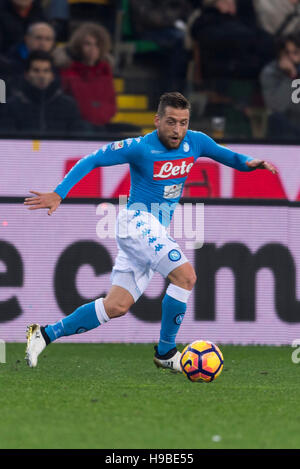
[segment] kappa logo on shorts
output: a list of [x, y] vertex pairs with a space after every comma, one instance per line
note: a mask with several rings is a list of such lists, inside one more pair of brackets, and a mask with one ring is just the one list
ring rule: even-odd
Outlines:
[[151, 233], [151, 229], [149, 229], [145, 228], [142, 232], [142, 236], [143, 238]]
[[165, 245], [163, 244], [158, 243], [160, 244], [155, 245], [155, 251], [156, 255], [158, 251], [159, 252]]
[[146, 224], [146, 222], [142, 220], [136, 223], [136, 228], [138, 228]]
[[171, 249], [173, 250], [169, 251], [168, 256], [170, 260], [175, 262], [176, 261], [180, 260], [181, 258], [181, 253], [176, 249]]

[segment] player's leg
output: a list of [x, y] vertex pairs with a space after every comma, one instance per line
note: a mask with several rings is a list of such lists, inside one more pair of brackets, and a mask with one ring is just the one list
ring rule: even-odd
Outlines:
[[[118, 230], [122, 234], [131, 232], [127, 228], [128, 221], [127, 210], [122, 210], [119, 215], [117, 221], [117, 241], [119, 249], [118, 253], [112, 273], [112, 286], [107, 296], [81, 306], [68, 316], [54, 324], [42, 327], [36, 324], [29, 326], [28, 330], [27, 339], [26, 360], [30, 366], [36, 366], [38, 356], [47, 345], [60, 337], [85, 332], [93, 329], [113, 318], [121, 316], [126, 313], [142, 293], [150, 280], [151, 274], [143, 272], [144, 267], [137, 268], [135, 256], [140, 252], [140, 246], [137, 246], [136, 239], [132, 239], [131, 236], [124, 237], [118, 235]], [[129, 255], [122, 251], [122, 246], [124, 244], [128, 243]], [[136, 223], [134, 215], [136, 211], [132, 211], [132, 217]], [[139, 279], [139, 284], [136, 283], [136, 274]]]
[[130, 308], [134, 302], [132, 295], [124, 288], [113, 285], [105, 298], [100, 298], [96, 300], [78, 307], [74, 312], [52, 325], [48, 325], [44, 327], [34, 324], [30, 326], [27, 331], [27, 341], [26, 358], [28, 365], [32, 367], [36, 366], [38, 357], [47, 345], [61, 337], [82, 333], [93, 329], [107, 322], [111, 319], [124, 315]]
[[128, 232], [133, 232], [133, 236], [125, 236], [118, 239], [119, 244], [124, 255], [124, 259], [120, 256], [116, 263], [117, 268], [125, 270], [129, 262], [135, 275], [137, 285], [141, 295], [147, 286], [142, 283], [145, 278], [148, 283], [149, 279], [145, 273], [143, 275], [137, 270], [141, 264], [145, 270], [148, 265], [152, 271], [160, 273], [164, 278], [168, 277], [171, 282], [167, 290], [162, 303], [162, 319], [160, 339], [156, 352], [154, 361], [159, 366], [176, 369], [176, 371], [181, 371], [179, 360], [181, 354], [176, 350], [175, 338], [186, 310], [186, 304], [191, 291], [196, 280], [196, 276], [193, 268], [175, 240], [170, 237], [165, 227], [151, 213], [138, 211], [134, 212], [129, 210], [128, 215], [129, 222], [127, 226], [133, 229]]
[[162, 355], [167, 354], [172, 349], [176, 347], [176, 337], [185, 314], [188, 300], [191, 292], [196, 281], [196, 275], [192, 266], [189, 261], [173, 270], [168, 276], [170, 282], [162, 302], [162, 316], [160, 338], [158, 345], [158, 353]]
[[133, 304], [134, 300], [131, 294], [123, 288], [115, 285], [113, 285], [105, 298], [100, 298], [92, 302], [83, 305], [78, 308], [71, 314], [54, 324], [55, 325], [46, 326], [45, 331], [51, 342], [63, 336], [67, 336], [86, 332], [95, 328], [107, 322], [111, 319], [124, 315]]
[[180, 372], [180, 358], [181, 354], [177, 351], [176, 344], [176, 337], [185, 314], [188, 299], [196, 281], [196, 274], [191, 264], [187, 262], [172, 270], [168, 275], [170, 282], [162, 302], [162, 318], [161, 323], [160, 338], [154, 359], [156, 366], [171, 367]]

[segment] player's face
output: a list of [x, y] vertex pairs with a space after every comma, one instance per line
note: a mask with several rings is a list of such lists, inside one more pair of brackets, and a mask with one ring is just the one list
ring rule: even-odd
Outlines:
[[155, 120], [155, 125], [157, 129], [159, 138], [164, 145], [169, 149], [175, 149], [179, 147], [187, 132], [189, 124], [189, 120], [190, 114], [188, 109], [179, 109], [166, 106], [163, 116], [156, 115]]

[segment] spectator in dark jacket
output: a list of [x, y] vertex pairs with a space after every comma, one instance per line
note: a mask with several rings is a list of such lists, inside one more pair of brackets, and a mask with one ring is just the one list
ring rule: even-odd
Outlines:
[[40, 0], [0, 0], [0, 52], [6, 54], [12, 46], [21, 42], [29, 25], [32, 23], [39, 21], [46, 21], [44, 12], [40, 4]]
[[48, 133], [65, 134], [87, 129], [87, 127], [80, 117], [79, 111], [75, 102], [71, 97], [65, 95], [62, 90], [54, 75], [52, 59], [50, 55], [42, 51], [34, 51], [29, 57], [24, 80], [20, 88], [13, 97], [11, 97], [5, 105], [1, 107], [0, 129], [2, 133], [6, 133], [10, 132], [14, 133], [21, 132], [32, 134]]
[[273, 58], [273, 40], [271, 36], [257, 26], [254, 8], [251, 0], [204, 0], [204, 8], [202, 14], [196, 20], [192, 27], [191, 33], [193, 38], [199, 42], [202, 57], [203, 61], [202, 66], [204, 75], [208, 78], [253, 79], [257, 79], [260, 71], [265, 64]]

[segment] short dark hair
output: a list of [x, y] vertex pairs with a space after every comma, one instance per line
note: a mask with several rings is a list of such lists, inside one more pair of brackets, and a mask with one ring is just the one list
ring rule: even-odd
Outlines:
[[181, 93], [177, 92], [168, 92], [163, 94], [160, 98], [159, 104], [158, 106], [157, 113], [159, 116], [163, 116], [165, 111], [165, 108], [168, 106], [178, 109], [187, 109], [191, 112], [191, 105], [190, 103]]
[[32, 62], [38, 60], [42, 61], [46, 61], [50, 63], [53, 72], [54, 70], [54, 65], [52, 56], [48, 52], [40, 50], [35, 50], [30, 53], [27, 59], [25, 66], [25, 70], [27, 71], [30, 69]]

